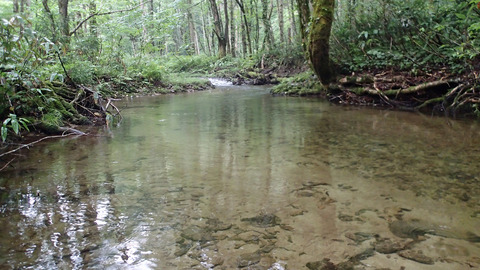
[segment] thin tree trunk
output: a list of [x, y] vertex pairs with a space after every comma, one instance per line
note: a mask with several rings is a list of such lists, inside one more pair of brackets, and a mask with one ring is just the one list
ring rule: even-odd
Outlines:
[[58, 5], [60, 17], [60, 30], [62, 35], [64, 39], [64, 41], [68, 42], [69, 30], [69, 25], [68, 6], [68, 0], [58, 0]]
[[295, 17], [295, 7], [294, 0], [291, 0], [290, 3], [290, 18], [291, 22], [292, 36], [293, 40], [297, 35], [297, 25]]
[[225, 21], [224, 36], [226, 44], [226, 51], [230, 51], [231, 50], [231, 46], [229, 36], [229, 19], [228, 4], [228, 0], [224, 0], [224, 9]]
[[205, 42], [205, 50], [204, 50], [208, 55], [212, 55], [212, 50], [211, 43], [207, 34], [207, 30], [206, 32], [207, 26], [204, 14], [207, 12], [203, 12], [203, 5], [201, 1], [200, 5], [202, 12], [201, 11], [202, 26], [202, 30], [203, 38]]
[[235, 21], [234, 15], [235, 9], [234, 0], [231, 0], [230, 5], [231, 6], [230, 11], [230, 54], [233, 56], [231, 57], [236, 57], [236, 40]]
[[[247, 54], [248, 45], [247, 44], [246, 34], [248, 31], [247, 32], [245, 24], [243, 21], [241, 24], [241, 36], [242, 44], [243, 56], [245, 57]], [[251, 50], [251, 46], [249, 49]]]
[[[190, 40], [193, 45], [194, 49], [194, 53], [198, 55], [200, 53], [197, 35], [195, 29], [193, 15], [190, 10], [191, 9], [187, 9], [187, 18], [189, 29]], [[188, 0], [187, 3], [189, 7], [192, 6], [192, 0]]]
[[[249, 27], [246, 13], [243, 0], [236, 0], [237, 3], [242, 13], [243, 22], [242, 27], [244, 27], [246, 33], [244, 33], [243, 28], [242, 31], [242, 37], [243, 39], [245, 34], [248, 42], [248, 50], [250, 54], [253, 54], [252, 49], [252, 45], [250, 33], [250, 27]], [[247, 48], [246, 43], [247, 42], [243, 43], [244, 47], [244, 51]], [[245, 53], [244, 53], [245, 55], [247, 54]]]
[[13, 0], [13, 13], [19, 13], [19, 4], [18, 0]]
[[55, 21], [52, 13], [48, 5], [48, 0], [42, 0], [42, 2], [45, 12], [50, 20], [52, 29], [52, 41], [55, 42], [57, 41], [57, 39], [56, 35], [57, 29]]
[[297, 0], [297, 2], [299, 13], [299, 21], [300, 29], [302, 40], [302, 45], [305, 51], [307, 50], [307, 33], [306, 33], [308, 25], [310, 21], [310, 1], [312, 0]]
[[277, 0], [278, 18], [279, 25], [280, 39], [281, 46], [283, 47], [285, 43], [284, 24], [284, 4], [283, 0]]
[[218, 56], [221, 58], [225, 57], [226, 55], [227, 40], [225, 36], [225, 32], [224, 32], [222, 23], [221, 18], [219, 14], [218, 9], [216, 2], [216, 0], [208, 0], [210, 1], [212, 14], [214, 21], [214, 33], [217, 38], [218, 42]]
[[[257, 8], [253, 8], [253, 5], [251, 5], [252, 9], [252, 12], [255, 11], [255, 26], [256, 24], [254, 40], [255, 42], [255, 52], [257, 52], [259, 51], [260, 41], [260, 22], [259, 13], [257, 12]], [[254, 0], [255, 7], [259, 6], [257, 0]]]
[[261, 1], [262, 5], [262, 19], [264, 27], [264, 33], [265, 37], [264, 38], [263, 49], [265, 49], [269, 50], [273, 47], [274, 43], [273, 35], [270, 22], [269, 13], [269, 7], [268, 5], [269, 1], [267, 0], [263, 0]]

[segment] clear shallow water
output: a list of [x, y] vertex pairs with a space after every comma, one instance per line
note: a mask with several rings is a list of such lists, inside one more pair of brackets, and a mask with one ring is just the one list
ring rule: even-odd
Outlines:
[[[97, 136], [70, 138], [36, 146], [28, 151], [28, 158], [18, 158], [13, 167], [0, 174], [0, 268], [5, 269], [257, 269], [307, 269], [307, 264], [327, 258], [336, 264], [349, 261], [358, 254], [363, 254], [362, 260], [354, 261], [360, 269], [392, 268], [421, 269], [467, 269], [480, 266], [480, 245], [475, 241], [480, 232], [480, 125], [470, 121], [453, 121], [408, 113], [339, 107], [313, 99], [271, 97], [266, 88], [227, 87], [202, 93], [142, 98], [125, 101], [123, 113], [124, 120], [120, 127], [99, 131]], [[387, 238], [407, 251], [420, 252], [432, 260], [434, 264], [420, 263], [400, 252], [386, 252], [379, 246]]]

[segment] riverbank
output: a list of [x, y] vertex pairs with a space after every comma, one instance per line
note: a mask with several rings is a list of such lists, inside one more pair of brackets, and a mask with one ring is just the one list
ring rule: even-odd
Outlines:
[[477, 72], [456, 74], [441, 69], [432, 72], [418, 71], [416, 73], [403, 71], [385, 70], [368, 71], [353, 73], [349, 76], [344, 75], [338, 76], [336, 81], [327, 86], [323, 86], [312, 72], [308, 71], [282, 80], [280, 84], [272, 88], [272, 94], [295, 96], [318, 96], [328, 99], [330, 102], [343, 105], [364, 106], [411, 111], [417, 111], [453, 117], [480, 117], [480, 78]]

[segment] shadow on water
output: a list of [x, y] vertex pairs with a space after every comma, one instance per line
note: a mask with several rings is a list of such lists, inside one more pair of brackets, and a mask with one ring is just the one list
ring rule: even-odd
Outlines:
[[480, 128], [477, 122], [447, 120], [408, 113], [339, 107], [315, 99], [271, 97], [265, 87], [222, 86], [203, 93], [131, 99], [126, 101], [122, 126], [98, 133], [109, 136], [71, 138], [34, 147], [0, 176], [0, 269], [30, 268], [41, 269], [119, 268], [152, 269], [298, 269], [347, 269], [354, 266], [360, 269], [390, 268], [423, 269], [460, 269], [480, 266], [478, 238], [480, 223], [479, 173], [480, 155]]

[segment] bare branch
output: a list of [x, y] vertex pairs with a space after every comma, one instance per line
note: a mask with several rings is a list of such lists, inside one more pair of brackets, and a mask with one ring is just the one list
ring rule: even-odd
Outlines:
[[143, 2], [131, 8], [121, 10], [109, 11], [111, 12], [95, 13], [91, 14], [77, 25], [74, 30], [69, 33], [69, 36], [71, 36], [76, 33], [77, 30], [86, 22], [92, 18], [96, 16], [101, 16], [113, 14], [118, 13], [126, 12], [131, 11], [143, 5], [146, 2]]
[[[69, 133], [67, 134], [57, 135], [44, 137], [38, 140], [21, 146], [10, 151], [0, 154], [0, 158], [1, 157], [11, 154], [20, 150], [24, 148], [27, 148], [35, 144], [47, 139], [62, 138], [67, 137], [73, 135], [80, 135], [76, 133]], [[82, 134], [85, 135], [85, 133]]]

